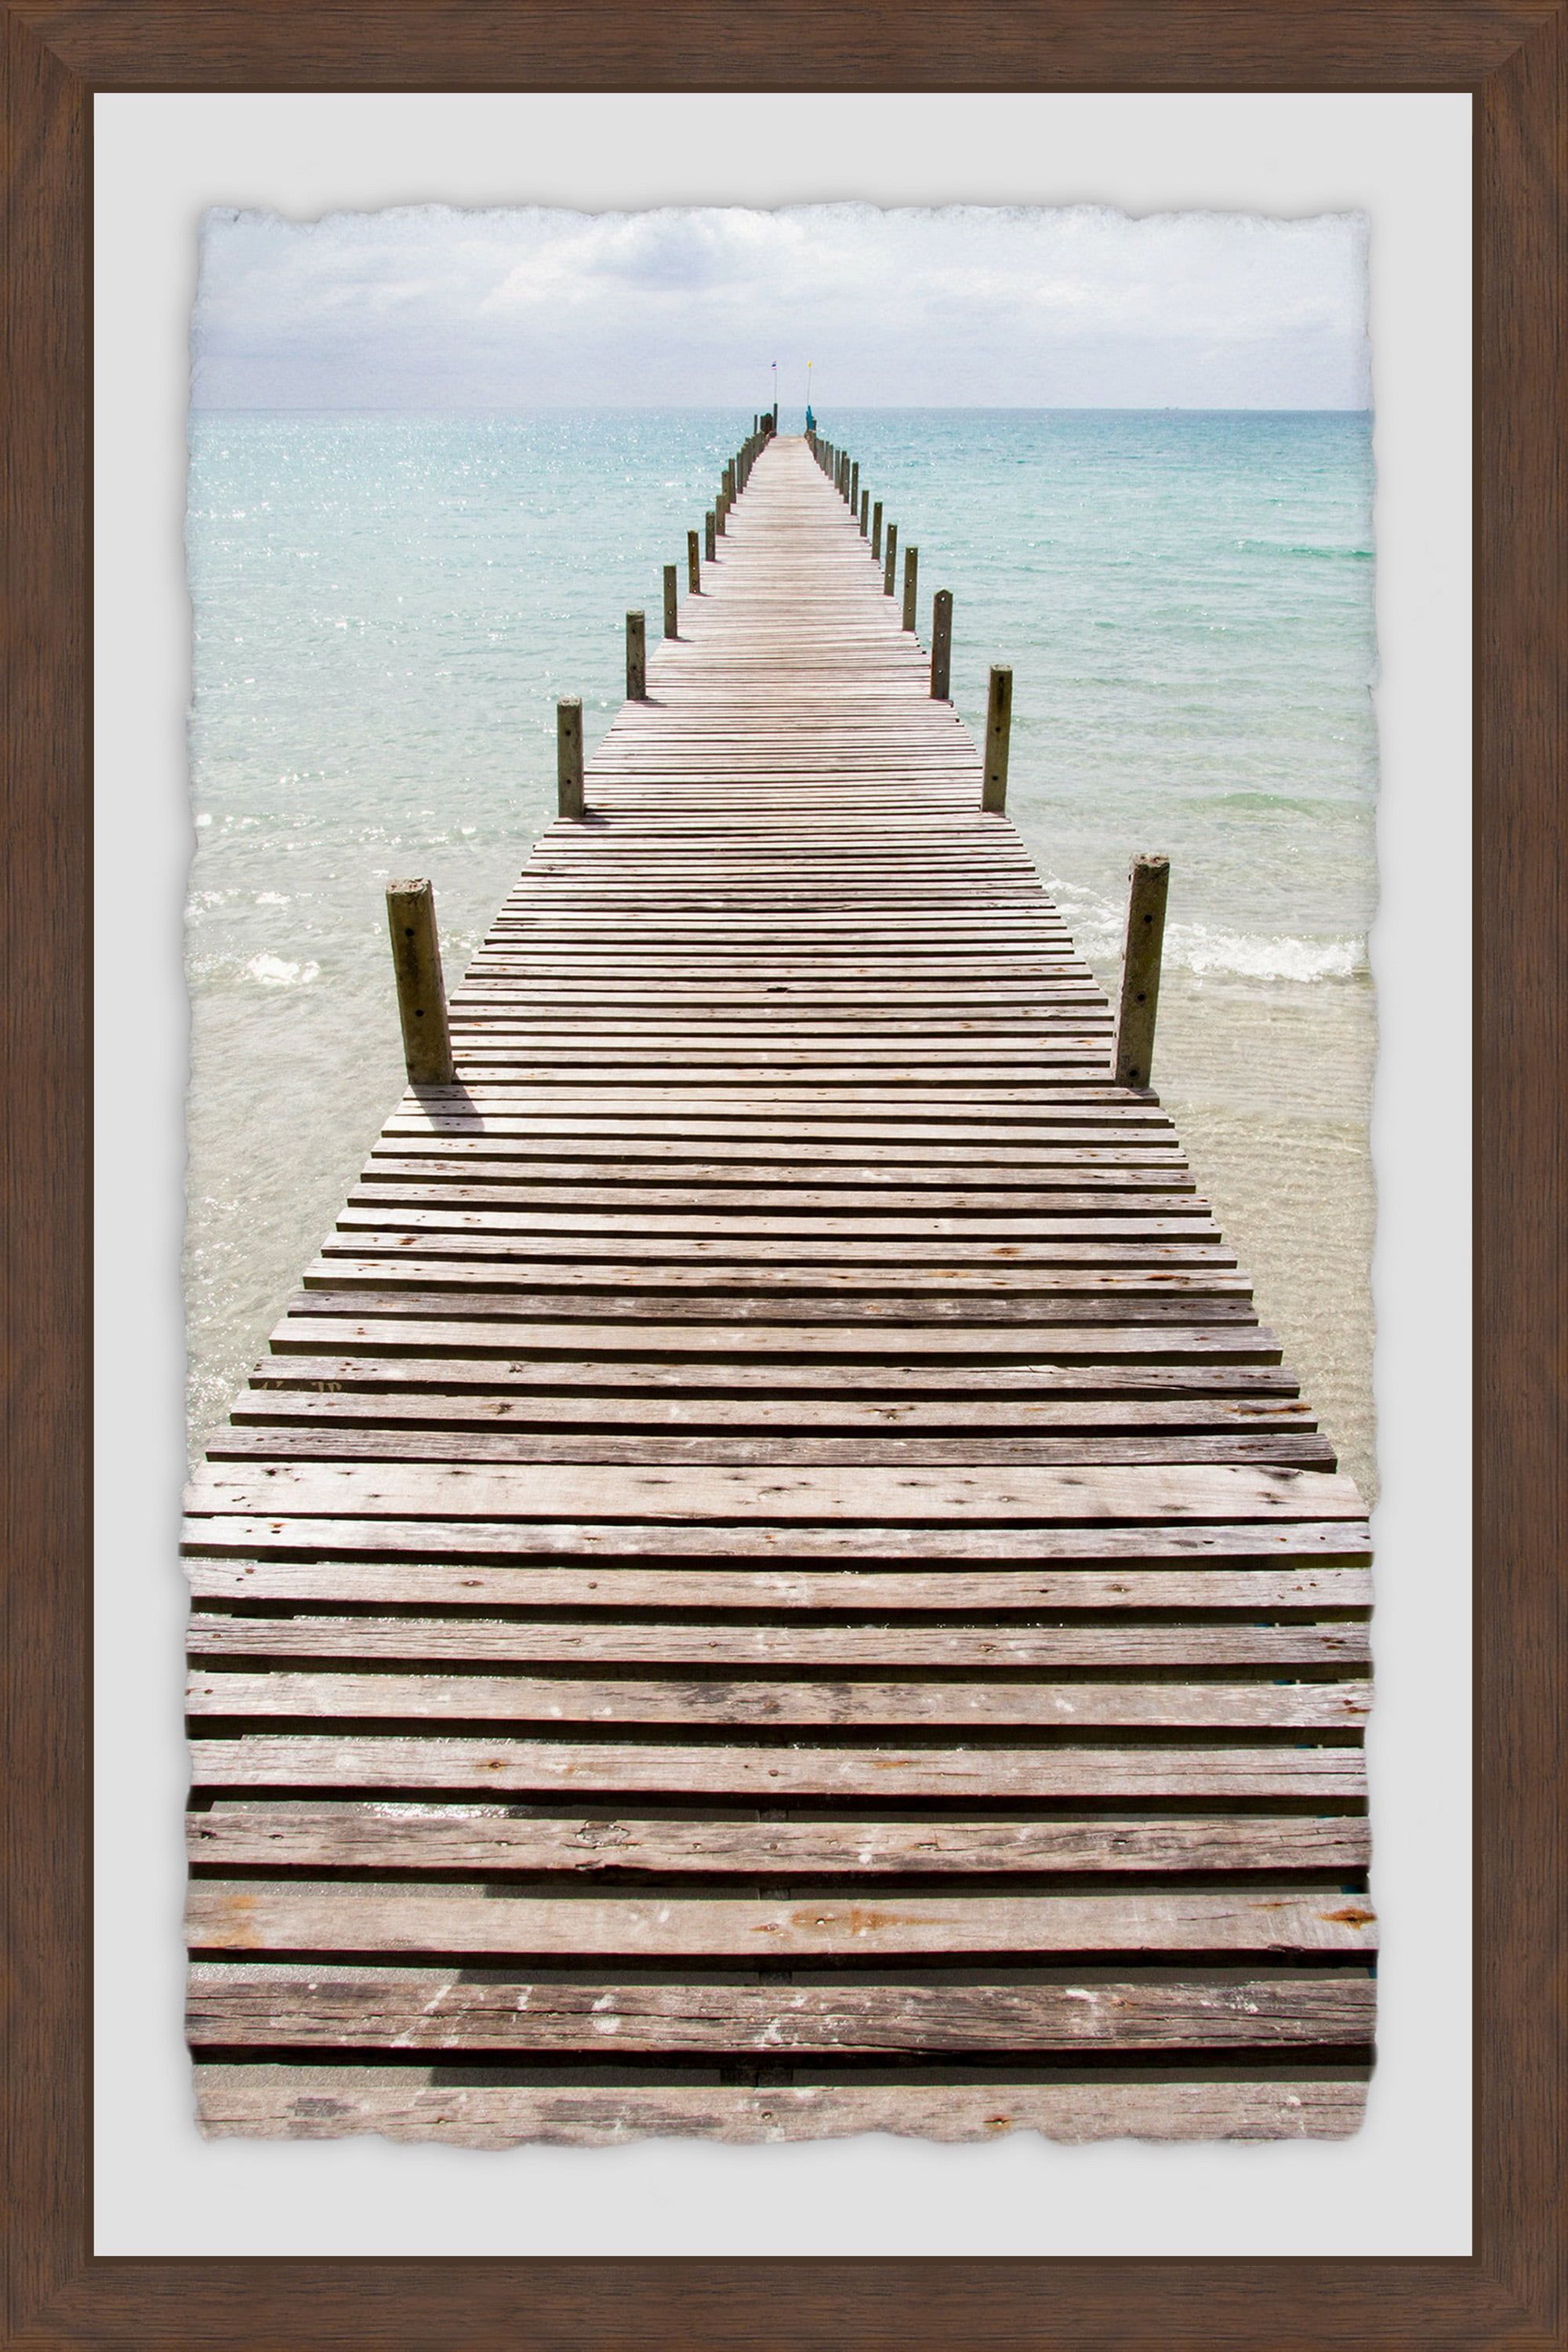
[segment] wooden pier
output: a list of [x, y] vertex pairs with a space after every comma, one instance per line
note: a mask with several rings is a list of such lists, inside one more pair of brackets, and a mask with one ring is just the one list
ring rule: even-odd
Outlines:
[[1362, 1736], [1368, 1701], [1368, 1529], [1151, 1092], [1114, 1082], [1111, 1016], [994, 795], [991, 767], [933, 682], [878, 544], [805, 441], [760, 438], [726, 479], [676, 620], [581, 779], [583, 810], [547, 830], [448, 1007], [453, 1080], [406, 1093], [191, 1487], [191, 2024], [204, 2127], [214, 2133], [609, 2142], [652, 2131], [766, 2139], [882, 2130], [945, 2137], [1325, 2137], [1356, 2128], [1369, 2067], [1374, 1992]]

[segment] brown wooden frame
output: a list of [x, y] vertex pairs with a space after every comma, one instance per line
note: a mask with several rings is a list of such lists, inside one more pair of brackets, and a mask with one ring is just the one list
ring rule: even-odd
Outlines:
[[[11, 2237], [5, 2344], [1562, 2347], [1568, 2344], [1563, 2158], [1564, 1822], [1561, 818], [1568, 705], [1568, 0], [0, 0], [10, 151], [5, 342], [7, 671], [5, 1331], [9, 1981], [16, 1993], [6, 2074]], [[1478, 715], [1476, 2252], [1467, 2260], [101, 2259], [90, 2255], [89, 2195], [89, 107], [95, 91], [268, 89], [1471, 90], [1476, 98]], [[1430, 1921], [1435, 1965], [1457, 1928]]]

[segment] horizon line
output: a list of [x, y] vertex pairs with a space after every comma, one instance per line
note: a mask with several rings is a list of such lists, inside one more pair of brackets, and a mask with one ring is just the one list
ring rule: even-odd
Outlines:
[[[518, 404], [321, 404], [205, 401], [192, 395], [186, 412], [212, 415], [506, 415], [590, 413], [608, 415], [683, 414], [702, 415], [741, 408], [740, 402], [647, 402], [552, 401]], [[859, 402], [836, 406], [837, 415], [1373, 415], [1374, 404], [1288, 404], [1110, 403], [993, 404]], [[770, 398], [760, 413], [767, 414], [773, 406]], [[804, 412], [805, 402], [789, 404]]]

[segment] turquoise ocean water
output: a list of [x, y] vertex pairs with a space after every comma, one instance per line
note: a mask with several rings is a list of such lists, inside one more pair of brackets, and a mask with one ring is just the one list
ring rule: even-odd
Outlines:
[[[990, 661], [1015, 666], [1010, 808], [1098, 975], [1115, 982], [1128, 855], [1159, 849], [1173, 860], [1155, 1081], [1180, 1124], [1194, 1166], [1348, 1468], [1373, 1486], [1368, 1116], [1375, 1027], [1363, 943], [1375, 897], [1371, 418], [1356, 414], [950, 411], [822, 414], [920, 558], [922, 638], [935, 587], [954, 592], [954, 699], [978, 729]], [[393, 874], [435, 879], [449, 971], [461, 970], [553, 805], [554, 698], [580, 693], [592, 741], [619, 707], [625, 609], [641, 604], [657, 627], [661, 565], [679, 558], [749, 415], [587, 410], [492, 418], [198, 413], [192, 420], [187, 544], [195, 637], [188, 965], [193, 1016], [187, 1265], [192, 1427], [218, 1419], [337, 1207], [402, 1080], [382, 898]]]

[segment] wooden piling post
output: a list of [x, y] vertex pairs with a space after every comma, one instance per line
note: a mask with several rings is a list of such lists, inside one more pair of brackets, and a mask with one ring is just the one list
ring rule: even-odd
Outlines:
[[1009, 754], [1013, 676], [1011, 667], [993, 666], [990, 670], [989, 698], [985, 740], [982, 810], [996, 814], [1005, 813]]
[[406, 1072], [411, 1087], [448, 1087], [456, 1082], [432, 886], [427, 878], [388, 882], [385, 895]]
[[853, 512], [858, 504], [859, 491], [859, 461], [854, 461], [851, 465], [848, 489], [848, 502]]
[[1169, 877], [1169, 859], [1162, 856], [1137, 856], [1131, 859], [1122, 979], [1114, 1051], [1114, 1078], [1117, 1084], [1143, 1089], [1150, 1086]]
[[899, 531], [897, 522], [889, 522], [887, 529], [885, 550], [884, 593], [891, 597], [895, 592], [897, 573], [896, 570]]
[[871, 531], [871, 551], [874, 559], [879, 560], [881, 555], [883, 501], [877, 500], [872, 510]]
[[709, 509], [704, 518], [705, 561], [710, 564], [715, 561], [716, 517], [714, 509]]
[[627, 612], [626, 626], [626, 696], [628, 699], [646, 699], [646, 619], [643, 610]]
[[950, 591], [937, 591], [933, 600], [931, 666], [931, 694], [932, 698], [949, 699], [952, 643], [952, 597]]
[[583, 719], [581, 699], [563, 697], [557, 703], [558, 814], [563, 819], [580, 820], [584, 811]]
[[689, 530], [687, 536], [688, 572], [689, 593], [693, 595], [700, 593], [700, 557], [699, 533], [694, 530]]
[[911, 546], [905, 551], [904, 576], [901, 623], [903, 629], [913, 632], [916, 628], [919, 558], [919, 549]]
[[663, 633], [667, 639], [678, 638], [678, 572], [675, 563], [665, 565], [663, 572]]
[[861, 537], [869, 537], [869, 515], [870, 499], [868, 489], [861, 489], [858, 521]]

